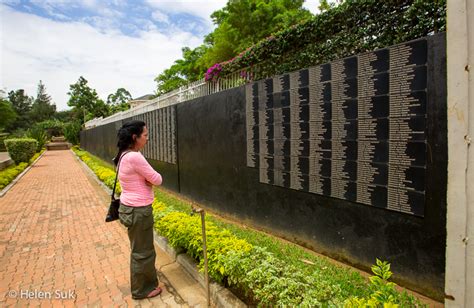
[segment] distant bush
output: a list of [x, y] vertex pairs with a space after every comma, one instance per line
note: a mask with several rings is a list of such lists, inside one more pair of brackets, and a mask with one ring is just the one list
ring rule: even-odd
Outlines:
[[45, 130], [47, 134], [49, 139], [53, 136], [62, 136], [64, 133], [64, 123], [58, 120], [48, 120], [35, 124]]
[[37, 125], [36, 125], [27, 131], [27, 136], [30, 138], [34, 139], [38, 142], [37, 151], [39, 152], [44, 146], [47, 140], [47, 134], [43, 128]]
[[30, 138], [20, 138], [16, 139], [9, 139], [5, 140], [5, 144], [8, 152], [12, 160], [17, 164], [24, 162], [28, 162], [35, 153], [38, 146], [38, 142], [34, 139]]
[[64, 126], [64, 135], [67, 140], [74, 145], [75, 145], [79, 144], [80, 138], [81, 124], [78, 122], [69, 122], [71, 123], [66, 123]]

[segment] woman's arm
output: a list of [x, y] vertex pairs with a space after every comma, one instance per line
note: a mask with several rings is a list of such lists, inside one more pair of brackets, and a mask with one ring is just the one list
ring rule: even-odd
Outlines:
[[131, 162], [134, 167], [134, 169], [136, 172], [144, 177], [146, 181], [152, 184], [157, 186], [162, 184], [162, 177], [159, 173], [154, 170], [146, 160], [141, 153], [138, 152], [131, 157]]

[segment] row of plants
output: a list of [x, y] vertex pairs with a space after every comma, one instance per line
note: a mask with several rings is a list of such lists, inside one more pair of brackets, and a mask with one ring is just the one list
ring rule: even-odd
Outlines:
[[[113, 190], [114, 183], [116, 174], [111, 164], [107, 164], [100, 159], [92, 155], [86, 151], [82, 150], [77, 146], [73, 146], [72, 149], [79, 158], [86, 163], [86, 164], [97, 176], [106, 186]], [[117, 181], [116, 189], [116, 193], [119, 194], [121, 193], [121, 187], [119, 181]]]
[[5, 169], [0, 171], [0, 190], [7, 186], [9, 184], [21, 173], [39, 157], [44, 151], [42, 148], [40, 152], [36, 153], [30, 158], [29, 158], [27, 162], [21, 162], [17, 164], [10, 166]]
[[[331, 263], [327, 258], [311, 254], [294, 244], [281, 242], [270, 236], [220, 220], [217, 216], [206, 215], [206, 223], [209, 269], [209, 275], [215, 280], [228, 286], [253, 304], [260, 306], [301, 306], [305, 307], [322, 306], [375, 307], [424, 306], [419, 300], [405, 292], [396, 291], [394, 283], [387, 281], [391, 277], [390, 264], [378, 260], [372, 269], [374, 274], [368, 282], [359, 272]], [[170, 245], [183, 250], [198, 261], [201, 271], [203, 267], [201, 228], [200, 218], [190, 214], [190, 204], [160, 189], [155, 189], [155, 200], [153, 204], [155, 227], [158, 233], [168, 238]], [[78, 148], [72, 148], [76, 152], [106, 185], [115, 179], [113, 168], [96, 157]]]
[[213, 65], [206, 73], [206, 80], [215, 81], [221, 76], [257, 66], [259, 76], [254, 76], [255, 79], [289, 72], [304, 68], [329, 62], [335, 59], [343, 58], [351, 55], [373, 50], [419, 38], [438, 32], [446, 31], [446, 0], [429, 1], [421, 0], [390, 0], [386, 1], [370, 0], [347, 0], [339, 5], [317, 15], [305, 22], [283, 30], [257, 43], [230, 60]]

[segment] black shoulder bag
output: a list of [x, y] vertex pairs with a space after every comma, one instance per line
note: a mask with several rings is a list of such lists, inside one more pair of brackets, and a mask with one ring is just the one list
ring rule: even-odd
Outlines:
[[131, 151], [127, 151], [129, 152], [126, 152], [121, 156], [117, 165], [116, 176], [113, 189], [111, 196], [111, 200], [105, 222], [110, 222], [119, 219], [119, 214], [118, 210], [120, 205], [120, 199], [115, 199], [115, 194], [116, 186], [119, 170], [120, 163], [122, 158], [128, 153]]

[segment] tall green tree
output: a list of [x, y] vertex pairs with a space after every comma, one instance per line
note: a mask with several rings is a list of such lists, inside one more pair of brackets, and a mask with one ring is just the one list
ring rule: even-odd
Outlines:
[[0, 132], [4, 130], [5, 128], [10, 126], [15, 120], [17, 116], [17, 115], [13, 107], [10, 102], [10, 101], [3, 97], [0, 97]]
[[175, 89], [189, 82], [202, 78], [207, 69], [216, 63], [229, 60], [238, 54], [262, 39], [285, 28], [306, 20], [312, 16], [310, 12], [302, 7], [304, 0], [229, 0], [224, 8], [213, 13], [211, 17], [216, 26], [215, 30], [205, 37], [203, 44], [195, 49], [183, 48], [183, 54], [182, 59], [176, 60], [173, 65], [155, 78], [157, 85], [157, 94], [161, 94]]
[[64, 123], [66, 123], [74, 121], [76, 118], [73, 111], [71, 110], [66, 110], [62, 111], [57, 111], [54, 117], [58, 120]]
[[292, 26], [309, 18], [313, 15], [307, 10], [302, 7], [304, 0], [229, 0], [224, 8], [214, 12], [211, 16], [212, 20], [217, 27], [205, 40], [210, 46], [203, 60], [208, 67], [216, 63], [228, 60], [264, 38], [268, 37], [277, 32], [283, 29]]
[[130, 109], [130, 106], [129, 101], [132, 100], [132, 97], [129, 91], [128, 91], [124, 88], [118, 88], [115, 93], [109, 94], [107, 98], [107, 104], [109, 108], [111, 114], [112, 114]]
[[33, 103], [32, 107], [30, 111], [30, 119], [34, 122], [39, 122], [50, 119], [53, 117], [56, 111], [56, 105], [51, 101], [51, 97], [46, 92], [46, 88], [40, 79], [38, 86], [36, 98]]
[[67, 93], [70, 97], [68, 102], [68, 106], [73, 107], [78, 115], [80, 119], [82, 124], [87, 121], [96, 117], [105, 117], [109, 115], [109, 109], [107, 105], [98, 96], [96, 90], [89, 87], [88, 82], [82, 75], [76, 83], [70, 85], [70, 91]]
[[196, 81], [202, 77], [207, 68], [201, 60], [208, 48], [205, 44], [199, 46], [194, 49], [187, 47], [182, 48], [182, 59], [176, 60], [173, 65], [155, 78], [157, 85], [157, 93], [162, 94], [173, 90], [189, 82]]
[[29, 96], [25, 93], [24, 89], [19, 89], [15, 91], [10, 91], [8, 94], [8, 98], [18, 117], [17, 117], [16, 121], [11, 124], [12, 128], [16, 128], [25, 129], [31, 127], [30, 111], [31, 111], [34, 98]]

